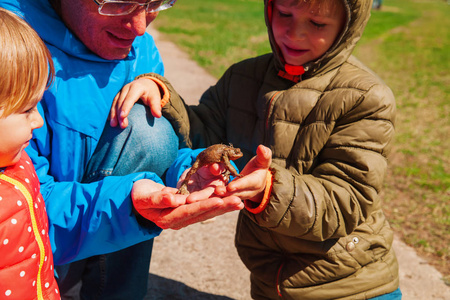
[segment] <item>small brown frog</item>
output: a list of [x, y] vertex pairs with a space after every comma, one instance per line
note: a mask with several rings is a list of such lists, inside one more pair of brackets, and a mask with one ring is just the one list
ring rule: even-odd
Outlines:
[[204, 166], [215, 163], [222, 163], [225, 165], [226, 171], [222, 174], [226, 179], [230, 174], [236, 177], [242, 177], [242, 175], [238, 174], [236, 170], [229, 161], [231, 160], [235, 160], [243, 156], [243, 154], [239, 148], [235, 148], [231, 145], [216, 144], [211, 146], [200, 152], [191, 168], [188, 172], [182, 184], [178, 190], [177, 194], [189, 194], [187, 187], [190, 177], [199, 169]]

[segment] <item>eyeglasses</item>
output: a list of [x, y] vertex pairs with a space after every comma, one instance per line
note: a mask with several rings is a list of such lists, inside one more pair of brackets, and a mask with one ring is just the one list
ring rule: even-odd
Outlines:
[[120, 16], [129, 14], [133, 12], [137, 7], [142, 6], [144, 7], [147, 13], [158, 12], [169, 8], [173, 6], [177, 0], [151, 0], [147, 2], [143, 3], [138, 2], [134, 1], [106, 0], [104, 2], [100, 2], [96, 0], [92, 0], [99, 6], [98, 10], [99, 14], [106, 16]]

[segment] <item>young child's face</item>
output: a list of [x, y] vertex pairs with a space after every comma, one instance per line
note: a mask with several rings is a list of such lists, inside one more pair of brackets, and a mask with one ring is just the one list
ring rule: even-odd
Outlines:
[[344, 7], [342, 1], [333, 6], [328, 3], [335, 0], [326, 1], [319, 6], [318, 4], [312, 5], [302, 0], [274, 0], [273, 6], [272, 25], [272, 29], [275, 41], [282, 53], [287, 64], [301, 66], [322, 56], [332, 45], [342, 30], [344, 26], [346, 18]]
[[41, 127], [43, 124], [43, 120], [36, 107], [36, 103], [33, 103], [32, 106], [21, 112], [12, 113], [6, 117], [2, 116], [4, 110], [0, 109], [0, 167], [4, 167], [12, 165], [18, 162], [21, 156], [23, 150], [27, 147], [32, 136], [32, 131], [37, 128]]

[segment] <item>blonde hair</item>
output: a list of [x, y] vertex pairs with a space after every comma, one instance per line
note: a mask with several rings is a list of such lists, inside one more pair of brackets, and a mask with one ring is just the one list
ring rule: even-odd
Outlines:
[[31, 28], [29, 24], [13, 13], [0, 7], [0, 109], [2, 118], [25, 109], [32, 103], [37, 103], [43, 95], [45, 89], [49, 87], [54, 77], [54, 71], [53, 62], [49, 51], [36, 32]]

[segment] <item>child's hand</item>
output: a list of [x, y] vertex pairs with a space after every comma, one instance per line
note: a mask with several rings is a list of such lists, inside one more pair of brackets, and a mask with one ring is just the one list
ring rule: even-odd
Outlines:
[[161, 94], [159, 88], [155, 82], [147, 78], [140, 78], [124, 86], [119, 93], [115, 97], [111, 109], [109, 117], [111, 126], [114, 127], [118, 125], [122, 128], [126, 128], [128, 125], [128, 120], [127, 118], [130, 111], [133, 106], [139, 99], [142, 100], [145, 105], [149, 106], [153, 116], [157, 118], [161, 117]]
[[[217, 186], [224, 186], [228, 183], [222, 175], [222, 173], [225, 169], [224, 165], [217, 163], [212, 164], [199, 168], [197, 172], [190, 177], [188, 187], [190, 194], [187, 199], [187, 203], [193, 203], [209, 197], [213, 194]], [[178, 189], [184, 180], [187, 173], [189, 170], [188, 168], [182, 175], [177, 184]]]
[[262, 199], [266, 185], [267, 173], [272, 160], [272, 153], [270, 149], [260, 144], [257, 149], [257, 155], [251, 159], [240, 173], [245, 176], [236, 179], [229, 183], [226, 187], [222, 186], [218, 186], [215, 191], [215, 194], [222, 196], [229, 196], [231, 195], [240, 197], [243, 200], [249, 200], [255, 202], [260, 203]]

